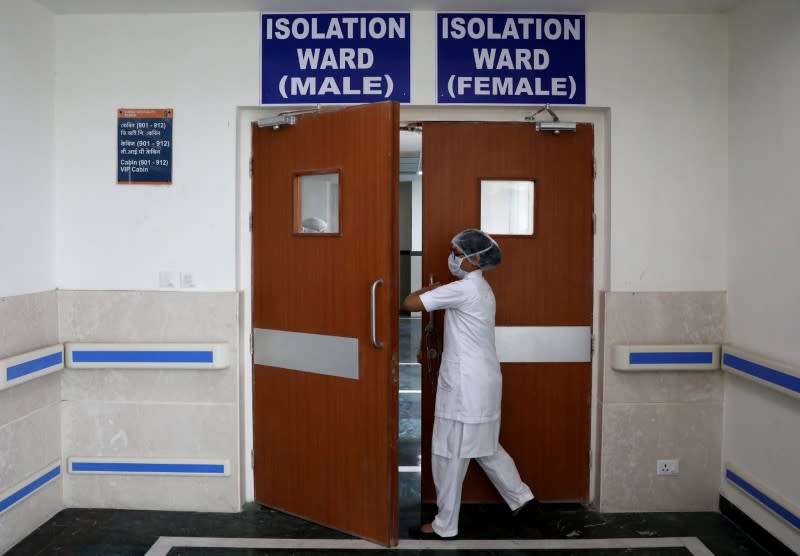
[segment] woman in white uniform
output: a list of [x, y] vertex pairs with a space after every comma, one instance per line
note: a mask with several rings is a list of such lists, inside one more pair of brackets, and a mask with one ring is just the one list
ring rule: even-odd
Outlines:
[[408, 295], [404, 302], [404, 308], [409, 311], [445, 309], [443, 350], [437, 387], [432, 445], [432, 472], [437, 494], [438, 513], [432, 523], [422, 525], [411, 533], [418, 538], [451, 538], [457, 535], [462, 485], [470, 459], [476, 459], [515, 515], [534, 498], [529, 487], [522, 481], [512, 459], [499, 443], [502, 377], [495, 347], [495, 298], [491, 288], [482, 273], [500, 263], [501, 252], [496, 242], [487, 234], [479, 230], [467, 229], [453, 237], [448, 264], [451, 273], [460, 279], [445, 285], [434, 284]]

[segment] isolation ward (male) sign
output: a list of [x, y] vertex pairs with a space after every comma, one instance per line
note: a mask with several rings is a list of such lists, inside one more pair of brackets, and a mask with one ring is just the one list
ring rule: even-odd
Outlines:
[[437, 103], [462, 104], [585, 104], [585, 16], [579, 15], [460, 13], [439, 13], [437, 17]]
[[410, 18], [408, 13], [326, 13], [322, 14], [261, 14], [261, 104], [362, 103], [390, 100], [406, 103], [410, 102]]

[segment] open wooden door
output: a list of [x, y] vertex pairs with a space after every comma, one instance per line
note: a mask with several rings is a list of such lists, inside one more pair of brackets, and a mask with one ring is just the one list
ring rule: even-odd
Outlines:
[[254, 365], [253, 376], [255, 492], [257, 502], [386, 545], [398, 543], [397, 461], [398, 395], [397, 325], [398, 237], [397, 221], [399, 109], [397, 103], [380, 103], [298, 116], [296, 125], [277, 129], [253, 127], [253, 309]]
[[[542, 501], [588, 501], [589, 489], [592, 294], [593, 290], [593, 130], [591, 125], [578, 125], [576, 133], [537, 132], [533, 123], [505, 123], [425, 122], [423, 138], [423, 276], [426, 282], [432, 273], [437, 281], [452, 281], [446, 265], [451, 236], [465, 228], [481, 228], [481, 180], [529, 180], [534, 182], [533, 233], [526, 235], [493, 234], [503, 252], [502, 264], [484, 275], [493, 287], [497, 303], [496, 336], [503, 377], [501, 443], [514, 459], [522, 478]], [[431, 380], [423, 380], [423, 500], [436, 500], [429, 466], [434, 394]], [[479, 467], [471, 464], [461, 497], [464, 502], [493, 502], [501, 500]], [[438, 358], [431, 369], [424, 363], [425, 376], [438, 371]], [[434, 315], [437, 330], [441, 333], [441, 315]]]

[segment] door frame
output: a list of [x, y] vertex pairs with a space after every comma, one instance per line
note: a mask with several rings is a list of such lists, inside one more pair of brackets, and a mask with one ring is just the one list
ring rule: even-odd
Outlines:
[[[239, 339], [240, 373], [237, 387], [239, 416], [237, 423], [240, 451], [240, 498], [248, 503], [255, 499], [254, 476], [251, 461], [253, 446], [252, 376], [253, 370], [251, 357], [252, 267], [252, 242], [249, 228], [251, 205], [250, 159], [252, 144], [251, 123], [256, 120], [291, 110], [309, 107], [282, 106], [277, 108], [267, 107], [237, 107], [235, 120], [236, 152], [236, 282], [239, 295]], [[592, 328], [595, 348], [592, 360], [590, 446], [592, 456], [589, 473], [589, 505], [596, 507], [600, 505], [599, 475], [600, 463], [601, 408], [599, 402], [600, 371], [603, 357], [602, 346], [603, 318], [602, 293], [608, 290], [610, 283], [610, 108], [554, 107], [561, 120], [589, 123], [594, 126], [595, 175], [594, 206], [596, 229], [594, 239]], [[525, 116], [535, 112], [539, 107], [428, 106], [400, 105], [400, 121], [480, 121], [523, 122]]]

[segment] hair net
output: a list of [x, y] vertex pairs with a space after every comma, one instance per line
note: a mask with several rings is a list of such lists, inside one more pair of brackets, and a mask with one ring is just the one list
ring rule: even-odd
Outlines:
[[451, 244], [461, 250], [470, 262], [477, 265], [480, 269], [485, 270], [490, 269], [501, 263], [502, 253], [498, 245], [493, 238], [483, 231], [476, 229], [466, 229], [459, 233], [451, 239]]

